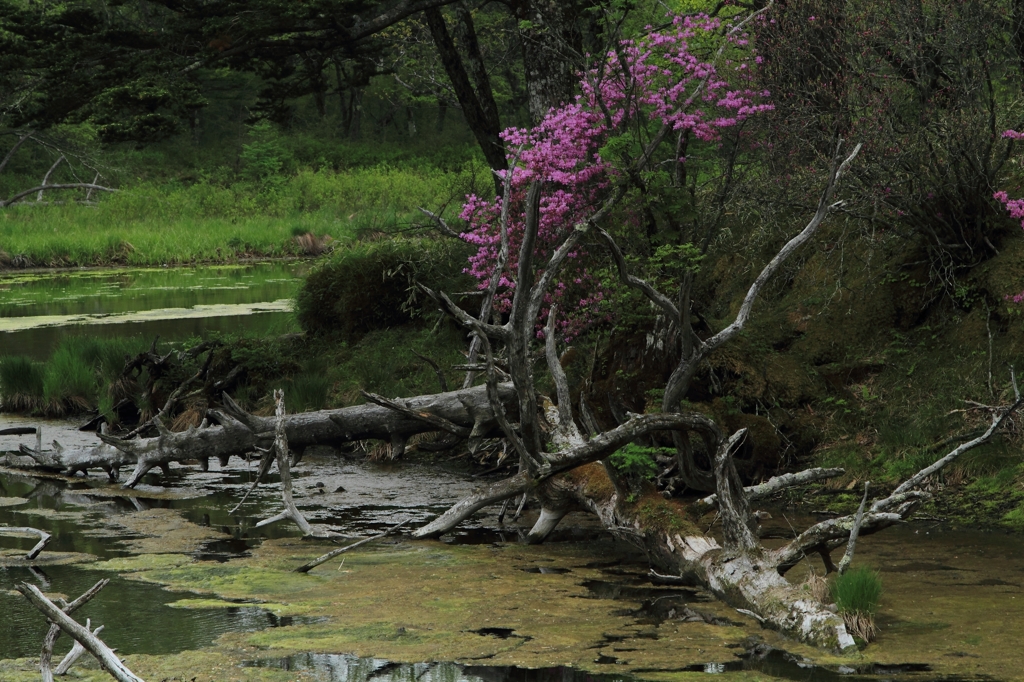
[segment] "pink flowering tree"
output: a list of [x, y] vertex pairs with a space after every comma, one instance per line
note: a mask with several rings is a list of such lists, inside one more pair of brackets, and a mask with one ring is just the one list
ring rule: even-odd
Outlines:
[[[469, 314], [441, 292], [425, 290], [442, 308], [474, 334], [484, 362], [471, 355], [468, 372], [486, 371], [488, 405], [510, 451], [519, 456], [518, 474], [478, 489], [415, 533], [420, 537], [443, 534], [481, 508], [527, 493], [537, 498], [542, 510], [526, 539], [541, 543], [570, 510], [594, 512], [609, 529], [627, 529], [656, 569], [707, 587], [733, 605], [755, 614], [761, 623], [822, 646], [846, 649], [854, 644], [839, 616], [809, 599], [782, 576], [795, 562], [858, 533], [861, 526], [873, 530], [901, 520], [916, 504], [916, 496], [877, 501], [869, 514], [814, 526], [781, 550], [769, 550], [754, 536], [748, 489], [744, 489], [731, 459], [746, 430], [727, 437], [708, 415], [683, 410], [680, 402], [697, 367], [716, 349], [736, 337], [744, 328], [760, 290], [841, 204], [834, 195], [840, 180], [861, 149], [837, 150], [811, 221], [779, 250], [750, 285], [732, 323], [715, 333], [698, 335], [691, 321], [689, 293], [693, 262], [701, 251], [689, 234], [662, 227], [673, 207], [656, 214], [668, 188], [685, 188], [679, 177], [696, 174], [689, 164], [702, 147], [727, 146], [749, 118], [769, 108], [765, 93], [745, 87], [757, 59], [746, 48], [743, 26], [763, 11], [728, 29], [709, 17], [677, 19], [671, 29], [621, 43], [583, 75], [578, 101], [551, 111], [535, 129], [505, 131], [512, 152], [500, 199], [470, 198], [462, 217], [470, 224], [463, 236], [479, 247], [470, 267], [486, 296], [478, 317]], [[571, 336], [599, 312], [594, 303], [606, 285], [593, 274], [599, 257], [609, 258], [622, 286], [641, 293], [641, 306], [654, 305], [676, 333], [682, 353], [667, 382], [661, 412], [629, 413], [616, 427], [601, 429], [581, 400], [577, 414], [592, 435], [586, 440], [580, 432], [555, 340], [557, 326]], [[684, 519], [684, 507], [649, 488], [634, 489], [621, 471], [601, 464], [625, 446], [658, 432], [674, 434], [679, 477], [688, 489], [715, 493], [699, 504], [717, 505], [722, 521], [722, 544], [694, 529], [672, 535], [650, 519]], [[678, 295], [661, 293], [668, 282], [637, 276], [620, 243], [675, 272]], [[544, 338], [543, 353], [557, 396], [557, 406], [541, 398], [534, 380], [538, 334]], [[782, 488], [836, 475], [836, 470], [814, 470], [772, 480]], [[451, 433], [482, 434], [486, 411], [475, 405], [472, 429], [445, 424]], [[699, 457], [690, 444], [696, 439], [705, 445]], [[576, 313], [563, 322], [562, 309]]]
[[[628, 200], [614, 212], [619, 225], [636, 228], [653, 219], [650, 207], [659, 201], [659, 190], [681, 176], [679, 168], [687, 163], [682, 153], [699, 145], [719, 149], [725, 132], [738, 130], [746, 119], [770, 108], [766, 93], [748, 88], [755, 61], [742, 31], [730, 31], [719, 18], [676, 17], [667, 31], [652, 31], [637, 40], [624, 40], [581, 76], [581, 94], [574, 103], [553, 109], [534, 129], [509, 128], [502, 135], [510, 154], [505, 196], [489, 199], [470, 195], [460, 216], [468, 224], [462, 238], [478, 247], [466, 271], [476, 277], [482, 290], [494, 289], [494, 309], [505, 316], [510, 312], [516, 279], [527, 211], [526, 198], [530, 185], [540, 183], [539, 218], [534, 246], [535, 262], [544, 264], [572, 231], [617, 193]], [[607, 286], [595, 273], [592, 244], [580, 244], [566, 254], [560, 275], [545, 294], [537, 323], [538, 336], [553, 303], [567, 313], [555, 326], [567, 340], [582, 333], [588, 326], [607, 317], [601, 306], [607, 295]], [[503, 214], [507, 233], [509, 258], [500, 259]]]

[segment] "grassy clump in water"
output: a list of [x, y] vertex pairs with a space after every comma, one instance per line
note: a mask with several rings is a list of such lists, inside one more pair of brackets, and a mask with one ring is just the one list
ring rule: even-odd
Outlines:
[[851, 633], [865, 641], [871, 641], [877, 632], [873, 617], [877, 611], [882, 592], [881, 578], [877, 572], [865, 567], [860, 567], [848, 571], [836, 577], [830, 587], [831, 596]]
[[8, 356], [0, 358], [0, 403], [6, 411], [26, 411], [35, 409], [41, 402], [44, 390], [43, 365], [23, 356]]
[[89, 410], [111, 403], [112, 396], [110, 389], [123, 371], [126, 357], [135, 355], [146, 346], [140, 338], [103, 339], [88, 337], [65, 337], [46, 363], [37, 363], [20, 356], [0, 357], [0, 403], [6, 411], [33, 411], [49, 416], [61, 416]]
[[285, 399], [288, 410], [292, 412], [301, 412], [319, 410], [326, 408], [329, 402], [329, 396], [333, 383], [327, 371], [327, 367], [322, 366], [318, 363], [312, 363], [302, 371], [284, 382]]
[[75, 344], [63, 343], [46, 363], [43, 387], [43, 398], [46, 411], [52, 414], [62, 414], [88, 410], [95, 402], [97, 391], [97, 380], [92, 368], [81, 354]]

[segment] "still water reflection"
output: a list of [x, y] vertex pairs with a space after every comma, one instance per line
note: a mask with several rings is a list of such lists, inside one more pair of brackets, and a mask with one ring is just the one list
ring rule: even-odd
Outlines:
[[43, 359], [50, 353], [57, 340], [66, 333], [86, 334], [110, 338], [129, 335], [140, 335], [150, 338], [158, 334], [166, 340], [180, 339], [210, 331], [270, 330], [276, 327], [287, 330], [291, 303], [308, 263], [291, 261], [189, 268], [107, 269], [7, 274], [0, 275], [0, 354], [18, 354]]

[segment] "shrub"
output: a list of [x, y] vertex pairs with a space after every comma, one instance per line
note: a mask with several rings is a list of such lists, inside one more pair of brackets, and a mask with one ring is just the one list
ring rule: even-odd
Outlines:
[[643, 480], [652, 480], [657, 473], [657, 464], [654, 459], [654, 455], [660, 452], [661, 448], [653, 448], [640, 446], [633, 444], [629, 444], [611, 455], [609, 459], [613, 467], [625, 476]]
[[658, 472], [658, 466], [655, 456], [669, 452], [662, 448], [645, 447], [630, 443], [613, 454], [608, 458], [611, 465], [622, 477], [629, 490], [626, 501], [635, 502], [640, 496], [644, 483], [654, 480]]
[[297, 297], [296, 311], [299, 323], [306, 332], [313, 334], [335, 333], [352, 342], [369, 332], [408, 323], [419, 315], [424, 296], [415, 286], [416, 282], [451, 293], [471, 287], [473, 281], [460, 273], [465, 266], [469, 248], [456, 240], [417, 239], [389, 239], [373, 242], [362, 242], [337, 252], [309, 275]]

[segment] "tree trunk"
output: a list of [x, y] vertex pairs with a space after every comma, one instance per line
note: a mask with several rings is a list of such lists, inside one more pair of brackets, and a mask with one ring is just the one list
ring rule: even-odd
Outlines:
[[578, 81], [576, 73], [582, 65], [581, 58], [580, 37], [574, 23], [581, 10], [577, 3], [566, 3], [555, 0], [517, 0], [511, 3], [515, 18], [519, 21], [530, 116], [536, 125], [551, 108], [573, 101]]
[[351, 91], [349, 109], [350, 110], [348, 132], [348, 136], [351, 141], [356, 141], [360, 139], [361, 135], [361, 128], [363, 112], [363, 89], [360, 87], [354, 87]]
[[[463, 47], [469, 54], [468, 60], [477, 82], [477, 88], [473, 87], [465, 63], [449, 31], [443, 15], [439, 9], [433, 8], [424, 12], [428, 27], [446, 72], [452, 84], [466, 120], [492, 170], [506, 170], [507, 166], [504, 144], [500, 138], [501, 126], [493, 96], [469, 13], [465, 10], [460, 16], [460, 32], [467, 42]], [[500, 179], [495, 178], [496, 192], [501, 193]]]

